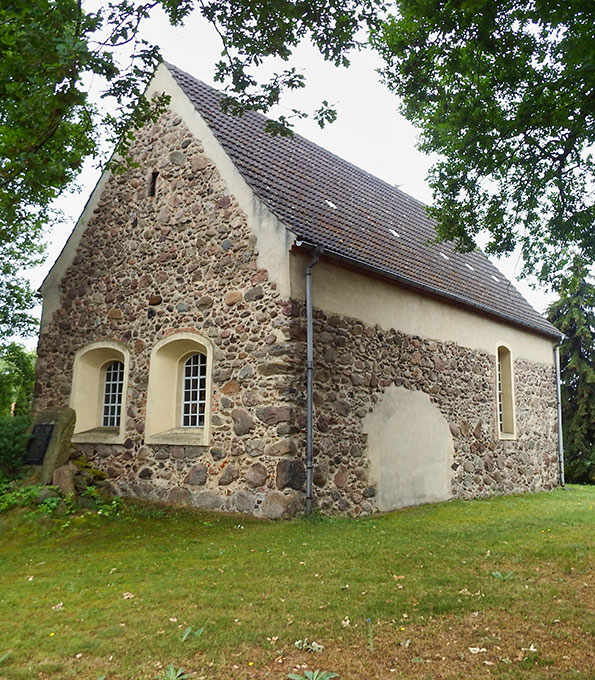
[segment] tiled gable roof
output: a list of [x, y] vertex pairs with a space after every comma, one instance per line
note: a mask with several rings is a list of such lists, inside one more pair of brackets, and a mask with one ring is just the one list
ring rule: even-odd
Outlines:
[[251, 188], [285, 226], [307, 243], [323, 246], [327, 253], [405, 285], [436, 295], [550, 336], [556, 337], [561, 334], [531, 306], [481, 252], [457, 253], [450, 243], [428, 244], [435, 235], [433, 224], [427, 215], [423, 204], [396, 188], [347, 162], [299, 135], [288, 138], [271, 136], [264, 131], [265, 117], [250, 111], [240, 117], [224, 114], [220, 107], [220, 93], [172, 65], [168, 65], [171, 74], [210, 128]]

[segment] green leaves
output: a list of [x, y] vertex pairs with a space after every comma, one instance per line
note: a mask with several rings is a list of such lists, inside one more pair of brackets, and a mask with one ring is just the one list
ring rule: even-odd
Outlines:
[[[86, 157], [98, 154], [98, 126], [118, 120], [101, 133], [114, 143], [121, 138], [126, 125], [140, 124], [150, 116], [150, 103], [135, 106], [145, 83], [158, 61], [158, 51], [140, 41], [133, 51], [130, 68], [122, 70], [116, 65], [113, 48], [130, 38], [137, 28], [138, 8], [132, 11], [126, 2], [93, 12], [86, 13], [77, 0], [33, 0], [27, 3], [4, 3], [0, 11], [0, 337], [36, 332], [36, 322], [26, 313], [34, 304], [32, 292], [21, 274], [21, 269], [40, 263], [43, 250], [40, 244], [44, 231], [58, 217], [51, 209], [52, 201], [69, 187], [77, 175]], [[118, 114], [112, 119], [102, 118], [89, 100], [83, 79], [91, 74], [107, 79], [105, 95], [118, 101]]]
[[519, 244], [525, 261], [525, 273], [531, 272], [554, 284], [577, 252], [588, 261], [595, 259], [595, 240], [592, 234], [595, 212], [591, 187], [595, 178], [595, 165], [592, 150], [595, 139], [592, 116], [595, 93], [592, 14], [577, 2], [562, 6], [516, 0], [495, 3], [483, 0], [471, 3], [461, 0], [445, 4], [436, 0], [399, 0], [398, 12], [373, 33], [372, 43], [384, 60], [383, 81], [403, 99], [402, 113], [421, 129], [421, 150], [441, 156], [430, 172], [429, 181], [434, 193], [433, 217], [437, 220], [439, 239], [452, 239], [462, 251], [473, 249], [477, 235], [488, 235], [487, 253], [509, 253]]
[[306, 638], [297, 640], [294, 643], [294, 647], [301, 650], [318, 653], [323, 651], [324, 647], [319, 643], [315, 641], [309, 641], [307, 637]]
[[10, 343], [4, 347], [0, 346], [0, 417], [12, 415], [26, 415], [30, 413], [34, 380], [34, 369], [36, 358], [35, 353], [29, 352], [22, 346], [16, 343]]
[[204, 632], [204, 627], [194, 630], [192, 626], [188, 626], [184, 631], [182, 635], [181, 641], [184, 642], [190, 637], [199, 638]]
[[[118, 0], [88, 12], [77, 0], [32, 0], [26, 3], [4, 3], [0, 9], [0, 337], [35, 331], [35, 323], [28, 312], [34, 305], [33, 293], [20, 272], [42, 259], [41, 236], [57, 219], [51, 208], [53, 200], [70, 187], [87, 156], [100, 157], [100, 139], [118, 150], [117, 172], [132, 162], [126, 155], [135, 128], [155, 119], [168, 103], [166, 96], [148, 102], [141, 94], [160, 59], [158, 48], [139, 37], [139, 27], [156, 5], [162, 6], [173, 25], [179, 24], [196, 8], [215, 26], [223, 41], [222, 57], [216, 68], [216, 79], [228, 85], [224, 108], [237, 115], [247, 110], [266, 111], [278, 103], [283, 91], [303, 89], [306, 80], [299, 68], [288, 65], [261, 83], [254, 72], [269, 56], [289, 62], [299, 41], [309, 40], [329, 62], [347, 67], [349, 51], [360, 48], [371, 33], [373, 45], [384, 60], [382, 79], [402, 99], [402, 113], [422, 130], [421, 148], [440, 157], [428, 177], [436, 198], [430, 214], [438, 221], [438, 238], [451, 239], [463, 250], [472, 250], [479, 234], [488, 234], [487, 253], [499, 254], [521, 247], [526, 272], [532, 271], [545, 280], [556, 283], [577, 253], [587, 261], [595, 260], [593, 185], [595, 178], [593, 110], [595, 103], [595, 26], [589, 5], [576, 0], [566, 3], [532, 3], [527, 0], [453, 0], [399, 0], [394, 16], [385, 0], [276, 0], [267, 3], [176, 0]], [[103, 95], [115, 105], [109, 113], [100, 113], [90, 102], [85, 84], [95, 77], [103, 80]], [[297, 109], [268, 123], [270, 134], [291, 135], [292, 120], [307, 113]], [[335, 107], [325, 100], [312, 115], [321, 127], [336, 119]], [[127, 68], [118, 62], [125, 48]]]
[[[326, 0], [320, 2], [310, 0], [276, 0], [268, 3], [240, 2], [206, 2], [201, 4], [200, 11], [216, 28], [223, 41], [222, 59], [217, 63], [215, 79], [228, 85], [229, 100], [225, 105], [236, 114], [249, 109], [264, 112], [279, 102], [280, 94], [285, 90], [304, 88], [305, 76], [294, 67], [275, 72], [268, 81], [262, 82], [252, 73], [268, 57], [279, 57], [284, 61], [289, 61], [296, 46], [305, 39], [315, 45], [324, 59], [338, 66], [348, 66], [348, 52], [362, 47], [366, 30], [379, 25], [379, 18], [385, 7], [383, 0]], [[269, 125], [269, 133], [287, 136], [291, 135], [291, 119], [281, 115]], [[312, 116], [321, 127], [336, 118], [336, 111], [325, 102]], [[179, 3], [170, 0], [161, 3], [174, 22]], [[308, 115], [303, 111], [295, 111], [294, 115], [301, 117]], [[183, 3], [183, 12], [188, 12], [188, 3]]]
[[30, 416], [34, 377], [35, 355], [16, 343], [10, 343], [4, 347], [0, 346], [0, 478], [3, 473], [10, 475], [16, 474], [22, 462], [29, 438], [28, 430], [31, 424]]
[[[111, 168], [116, 173], [134, 164], [127, 154], [135, 129], [157, 118], [170, 101], [164, 95], [150, 101], [141, 96], [160, 58], [158, 48], [139, 37], [139, 29], [154, 7], [161, 4], [173, 25], [179, 24], [196, 8], [217, 27], [225, 46], [217, 68], [216, 79], [227, 83], [229, 95], [222, 105], [237, 116], [247, 110], [266, 111], [279, 102], [283, 90], [304, 88], [305, 77], [295, 66], [277, 71], [268, 81], [259, 82], [252, 72], [267, 57], [289, 59], [299, 42], [309, 38], [328, 61], [347, 66], [347, 52], [360, 46], [359, 28], [377, 26], [383, 0], [276, 0], [268, 3], [238, 2], [206, 2], [197, 4], [192, 0], [124, 0], [99, 4], [97, 11], [89, 11], [77, 0], [32, 0], [26, 3], [4, 3], [0, 11], [0, 338], [36, 332], [36, 323], [28, 312], [34, 305], [34, 294], [20, 271], [42, 261], [42, 236], [59, 219], [52, 209], [52, 202], [71, 186], [86, 158], [117, 149]], [[95, 77], [103, 83], [103, 97], [112, 102], [111, 113], [102, 113], [90, 102], [86, 84]], [[290, 136], [293, 118], [306, 116], [306, 112], [295, 110], [268, 123], [269, 133]], [[325, 101], [313, 115], [320, 127], [334, 120], [337, 112]]]
[[316, 671], [305, 670], [304, 675], [300, 675], [291, 673], [286, 676], [291, 680], [331, 680], [335, 678], [340, 676], [336, 673], [328, 671], [322, 671], [317, 669]]
[[[0, 484], [0, 513], [15, 507], [24, 507], [32, 505], [40, 492], [44, 487], [41, 485], [18, 486], [16, 482]], [[4, 657], [5, 659], [10, 652]]]
[[176, 669], [174, 665], [169, 664], [164, 675], [155, 676], [156, 680], [189, 680], [191, 677], [191, 675], [185, 672], [184, 668], [180, 668]]

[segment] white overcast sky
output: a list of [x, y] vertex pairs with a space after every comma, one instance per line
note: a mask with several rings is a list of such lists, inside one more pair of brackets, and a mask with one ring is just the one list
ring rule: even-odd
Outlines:
[[[296, 50], [292, 64], [303, 70], [307, 80], [306, 88], [288, 96], [279, 112], [289, 114], [291, 108], [313, 111], [325, 99], [336, 106], [339, 116], [336, 122], [321, 129], [312, 120], [297, 120], [294, 127], [297, 132], [356, 165], [394, 185], [425, 203], [431, 202], [431, 194], [424, 179], [432, 160], [415, 149], [417, 131], [398, 112], [398, 100], [381, 82], [376, 70], [381, 62], [370, 52], [353, 53], [350, 68], [336, 68], [324, 62], [314, 49], [306, 45]], [[142, 32], [148, 40], [159, 45], [165, 60], [185, 70], [206, 83], [221, 88], [213, 81], [214, 67], [221, 49], [218, 36], [212, 27], [198, 15], [190, 17], [183, 27], [172, 28], [161, 11], [155, 11]], [[60, 198], [56, 203], [64, 215], [64, 222], [47, 236], [48, 256], [45, 264], [29, 272], [33, 286], [39, 286], [60, 252], [98, 178], [98, 172], [89, 161], [80, 179], [80, 191]], [[521, 264], [517, 256], [493, 261], [538, 311], [543, 312], [553, 297], [542, 290], [534, 290], [525, 282], [516, 280]], [[35, 341], [27, 341], [28, 346], [33, 346]]]

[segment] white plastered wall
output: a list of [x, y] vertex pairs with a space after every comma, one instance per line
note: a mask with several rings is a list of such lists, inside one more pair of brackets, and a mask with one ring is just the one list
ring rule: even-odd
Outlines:
[[367, 447], [370, 464], [370, 482], [376, 485], [376, 503], [379, 510], [386, 511], [405, 506], [448, 500], [451, 496], [451, 469], [454, 447], [448, 424], [438, 408], [432, 404], [428, 396], [422, 392], [408, 390], [402, 387], [390, 386], [384, 392], [379, 402], [371, 413], [364, 419], [363, 428], [368, 437]]
[[[404, 288], [320, 261], [313, 269], [313, 306], [327, 312], [356, 318], [367, 324], [380, 326], [385, 329], [393, 328], [405, 333], [443, 342], [455, 342], [461, 346], [494, 354], [496, 345], [503, 344], [514, 349], [514, 359], [523, 359], [553, 365], [553, 349], [554, 341], [530, 332], [519, 329], [464, 309], [432, 299]], [[305, 299], [305, 268], [311, 258], [295, 253], [290, 258], [292, 298]]]
[[[146, 91], [146, 96], [151, 97], [156, 93], [166, 93], [171, 97], [169, 107], [180, 117], [193, 135], [201, 141], [206, 155], [216, 166], [230, 194], [236, 198], [240, 207], [246, 214], [249, 228], [257, 238], [258, 266], [267, 270], [270, 280], [275, 282], [282, 297], [288, 297], [290, 292], [289, 253], [294, 237], [279, 221], [254, 193], [233, 163], [200, 114], [173, 78], [165, 65], [161, 64]], [[41, 325], [42, 332], [47, 328], [60, 304], [60, 282], [73, 259], [82, 236], [111, 174], [107, 170], [101, 177], [62, 252], [40, 288], [44, 300]]]

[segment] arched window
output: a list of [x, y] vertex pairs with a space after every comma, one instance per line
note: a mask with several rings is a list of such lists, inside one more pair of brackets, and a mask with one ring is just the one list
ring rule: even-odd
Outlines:
[[497, 397], [498, 419], [498, 430], [500, 438], [506, 439], [515, 437], [514, 392], [513, 375], [513, 367], [511, 351], [506, 345], [499, 345], [497, 348]]
[[205, 445], [209, 443], [211, 378], [213, 349], [209, 340], [195, 333], [184, 332], [172, 335], [162, 340], [154, 347], [151, 356], [147, 397], [147, 410], [145, 426], [145, 439], [146, 443]]
[[123, 443], [125, 435], [122, 411], [127, 389], [129, 357], [128, 349], [122, 344], [114, 341], [101, 341], [86, 346], [75, 354], [70, 404], [77, 414], [73, 441], [89, 443]]

